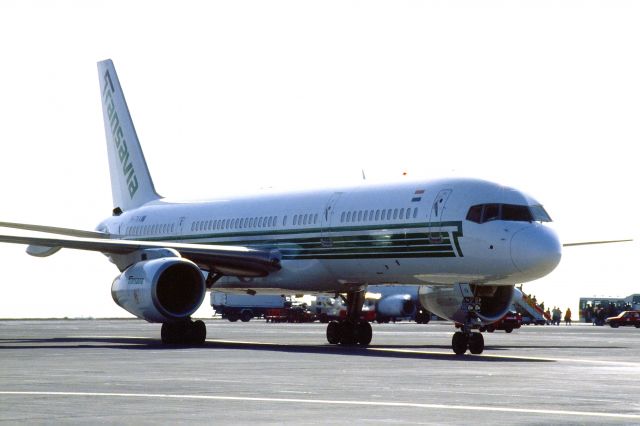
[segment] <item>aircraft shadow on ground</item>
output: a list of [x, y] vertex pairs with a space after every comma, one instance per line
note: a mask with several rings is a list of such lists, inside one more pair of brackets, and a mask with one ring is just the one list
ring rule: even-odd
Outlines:
[[[147, 350], [203, 350], [220, 349], [310, 354], [324, 354], [328, 356], [353, 356], [379, 358], [409, 359], [439, 360], [473, 362], [497, 362], [501, 363], [536, 362], [555, 362], [551, 360], [537, 359], [505, 355], [504, 351], [515, 349], [554, 348], [549, 346], [485, 346], [484, 356], [470, 355], [458, 356], [452, 353], [445, 353], [452, 350], [449, 345], [371, 345], [365, 348], [356, 346], [287, 344], [239, 342], [209, 340], [200, 346], [164, 345], [158, 339], [148, 338], [124, 337], [65, 337], [63, 338], [24, 339], [0, 339], [0, 350], [63, 349], [92, 349]], [[593, 346], [559, 346], [556, 348], [577, 349], [587, 349], [594, 350]], [[446, 352], [428, 352], [433, 350]], [[490, 355], [501, 355], [495, 357]]]

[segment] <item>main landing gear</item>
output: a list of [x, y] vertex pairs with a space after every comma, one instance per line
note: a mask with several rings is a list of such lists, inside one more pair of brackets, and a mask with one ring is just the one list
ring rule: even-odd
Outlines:
[[360, 320], [365, 293], [364, 289], [359, 291], [347, 293], [347, 316], [345, 320], [337, 321], [332, 321], [328, 324], [326, 333], [328, 342], [332, 344], [353, 345], [358, 344], [362, 346], [368, 346], [372, 339], [372, 328], [369, 322]]
[[452, 340], [452, 350], [458, 355], [463, 355], [468, 349], [471, 354], [481, 354], [484, 349], [484, 339], [482, 334], [478, 332], [472, 332], [464, 326], [462, 331], [458, 331], [454, 333]]
[[192, 345], [202, 345], [206, 338], [206, 326], [202, 320], [193, 321], [189, 318], [184, 320], [176, 322], [168, 322], [162, 324], [161, 333], [162, 342], [165, 344]]

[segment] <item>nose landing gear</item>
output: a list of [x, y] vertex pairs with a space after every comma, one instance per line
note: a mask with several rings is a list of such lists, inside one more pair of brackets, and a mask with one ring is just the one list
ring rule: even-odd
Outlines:
[[463, 355], [468, 349], [470, 353], [475, 354], [481, 354], [484, 349], [484, 339], [482, 334], [478, 332], [463, 332], [459, 331], [454, 333], [452, 340], [452, 348], [454, 352], [458, 355]]

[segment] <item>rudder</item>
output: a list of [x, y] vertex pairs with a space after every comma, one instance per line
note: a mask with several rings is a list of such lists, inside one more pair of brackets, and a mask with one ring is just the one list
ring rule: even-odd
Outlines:
[[108, 153], [114, 210], [127, 211], [138, 207], [148, 202], [162, 198], [156, 192], [129, 111], [112, 61], [109, 59], [98, 62], [98, 68], [101, 91], [101, 96], [104, 122]]

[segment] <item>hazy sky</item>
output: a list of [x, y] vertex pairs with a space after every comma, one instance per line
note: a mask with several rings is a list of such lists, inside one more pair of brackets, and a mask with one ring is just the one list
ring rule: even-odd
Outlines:
[[[276, 187], [356, 184], [363, 168], [369, 180], [398, 179], [405, 170], [412, 178], [454, 176], [485, 178], [527, 191], [544, 204], [564, 242], [617, 238], [638, 238], [637, 145], [640, 140], [640, 5], [631, 1], [315, 1], [194, 1], [3, 1], [0, 5], [0, 109], [3, 153], [0, 157], [1, 220], [93, 229], [112, 209], [96, 61], [113, 58], [158, 192], [165, 196], [191, 198]], [[0, 317], [127, 316], [110, 298], [110, 284], [119, 271], [100, 254], [67, 250], [42, 260], [25, 255], [24, 247], [1, 244], [2, 290]], [[575, 306], [580, 295], [626, 295], [640, 291], [636, 270], [640, 249], [637, 242], [621, 245], [566, 248], [560, 266], [550, 276], [523, 287], [550, 305]], [[206, 301], [200, 315], [212, 314]]]

